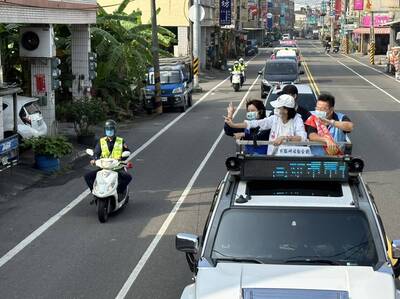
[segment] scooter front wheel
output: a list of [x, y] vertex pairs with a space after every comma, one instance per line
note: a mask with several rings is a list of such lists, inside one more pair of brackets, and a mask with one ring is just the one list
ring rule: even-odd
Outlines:
[[110, 201], [107, 199], [109, 198], [102, 198], [97, 200], [99, 201], [97, 202], [98, 206], [98, 218], [101, 223], [103, 223], [107, 222], [108, 218], [109, 211], [109, 207]]

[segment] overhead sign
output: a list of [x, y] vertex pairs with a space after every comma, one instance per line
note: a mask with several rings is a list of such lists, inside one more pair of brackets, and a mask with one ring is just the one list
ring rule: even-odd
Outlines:
[[364, 0], [354, 0], [354, 10], [361, 11], [364, 9]]
[[232, 0], [220, 0], [220, 17], [219, 22], [221, 26], [230, 25], [231, 25], [232, 19]]
[[[196, 18], [196, 5], [192, 5], [189, 10], [189, 19], [193, 22], [197, 21]], [[205, 11], [203, 7], [199, 5], [199, 11], [200, 21], [204, 20], [205, 16]]]

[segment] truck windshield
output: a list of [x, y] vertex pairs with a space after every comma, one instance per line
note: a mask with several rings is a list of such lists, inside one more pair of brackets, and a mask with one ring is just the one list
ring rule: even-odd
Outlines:
[[265, 76], [272, 75], [291, 74], [295, 75], [298, 72], [297, 65], [296, 63], [285, 63], [281, 62], [283, 63], [270, 63], [266, 65], [266, 67]]
[[256, 208], [238, 209], [233, 208], [225, 212], [220, 221], [218, 230], [216, 234], [211, 258], [218, 260], [231, 260], [252, 259], [264, 263], [293, 264], [315, 264], [372, 266], [376, 264], [378, 260], [375, 244], [365, 215], [360, 210], [346, 209], [288, 209], [268, 209]]
[[[179, 83], [183, 80], [181, 80], [180, 71], [160, 71], [160, 78], [161, 84], [170, 84]], [[152, 72], [150, 73], [149, 74], [149, 84], [154, 84], [154, 73]]]

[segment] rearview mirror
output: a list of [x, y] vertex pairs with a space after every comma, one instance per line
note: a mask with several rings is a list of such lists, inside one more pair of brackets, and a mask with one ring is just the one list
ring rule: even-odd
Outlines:
[[261, 69], [259, 72], [258, 70], [258, 75], [262, 75], [263, 73], [263, 71]]
[[197, 266], [197, 262], [195, 256], [198, 252], [199, 246], [199, 238], [197, 235], [185, 233], [180, 233], [176, 235], [175, 243], [176, 249], [186, 254], [186, 259], [191, 272], [196, 273]]
[[304, 70], [300, 70], [299, 74], [301, 75], [305, 74]]
[[199, 245], [199, 238], [197, 235], [185, 233], [180, 233], [176, 235], [175, 243], [176, 247], [176, 249], [179, 251], [187, 253], [197, 254]]
[[232, 68], [228, 68], [228, 71], [232, 71]]
[[89, 156], [93, 156], [94, 155], [94, 151], [91, 149], [86, 149], [86, 152]]
[[122, 158], [126, 158], [130, 156], [131, 152], [130, 154], [130, 151], [124, 151], [121, 156]]
[[392, 243], [392, 255], [393, 259], [400, 259], [400, 240], [393, 240]]

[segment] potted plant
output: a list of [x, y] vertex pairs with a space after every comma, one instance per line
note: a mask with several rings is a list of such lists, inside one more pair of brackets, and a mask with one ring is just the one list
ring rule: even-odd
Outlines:
[[35, 155], [35, 166], [39, 169], [47, 172], [51, 172], [56, 171], [60, 169], [60, 158], [72, 152], [72, 144], [66, 140], [66, 138], [62, 136], [42, 136], [28, 139], [24, 141], [24, 145], [31, 147]]
[[74, 101], [65, 107], [65, 112], [68, 119], [74, 123], [74, 128], [77, 135], [77, 139], [78, 143], [89, 146], [94, 146], [95, 140], [95, 134], [92, 127], [100, 122], [105, 120], [105, 114], [102, 103], [99, 100], [87, 98], [82, 98]]

